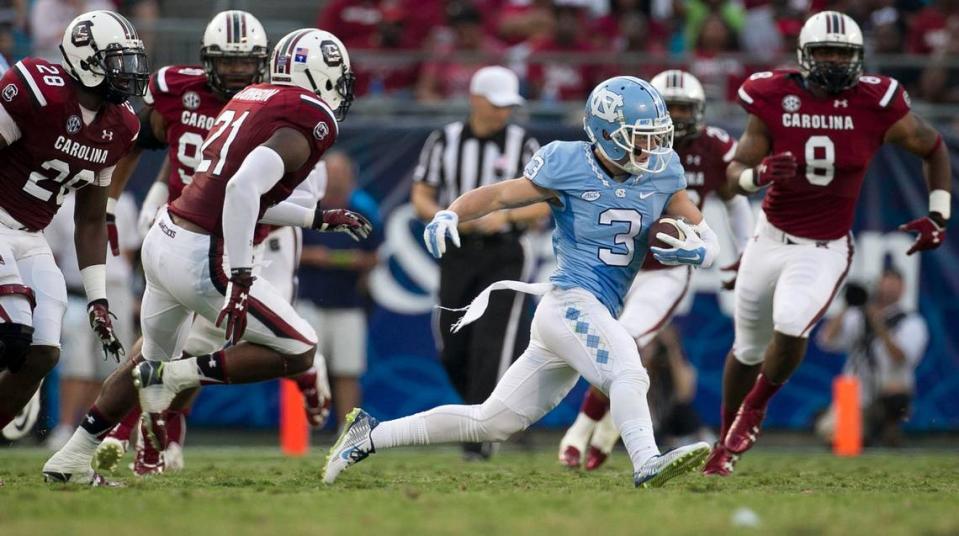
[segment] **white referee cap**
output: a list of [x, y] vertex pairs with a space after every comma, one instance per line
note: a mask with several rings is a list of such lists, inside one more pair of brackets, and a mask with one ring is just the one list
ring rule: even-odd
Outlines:
[[508, 106], [516, 106], [524, 104], [525, 100], [519, 93], [519, 81], [517, 75], [507, 68], [499, 66], [488, 66], [480, 69], [473, 75], [470, 85], [470, 94], [484, 97], [495, 106], [503, 107]]

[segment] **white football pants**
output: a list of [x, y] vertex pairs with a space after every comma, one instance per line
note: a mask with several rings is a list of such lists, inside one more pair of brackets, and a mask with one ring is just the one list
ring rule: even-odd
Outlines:
[[649, 378], [641, 362], [635, 342], [627, 331], [591, 293], [581, 289], [552, 289], [541, 301], [534, 316], [529, 347], [507, 370], [488, 399], [480, 405], [447, 405], [397, 420], [382, 422], [372, 433], [374, 448], [454, 442], [501, 441], [536, 422], [555, 407], [573, 387], [580, 375], [610, 396], [613, 417], [622, 434], [635, 468], [657, 453], [646, 396], [649, 385]]

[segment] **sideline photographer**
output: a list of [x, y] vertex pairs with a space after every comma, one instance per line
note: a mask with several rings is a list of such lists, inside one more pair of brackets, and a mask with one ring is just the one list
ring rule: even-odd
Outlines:
[[[915, 371], [925, 351], [928, 340], [928, 330], [925, 320], [916, 312], [903, 310], [900, 303], [904, 290], [904, 281], [901, 273], [888, 266], [879, 278], [871, 298], [865, 288], [854, 283], [847, 284], [845, 294], [846, 304], [841, 313], [830, 319], [819, 332], [818, 343], [824, 350], [848, 354], [843, 373], [858, 376], [861, 386], [861, 401], [864, 412], [864, 437], [866, 445], [900, 446], [902, 441], [901, 424], [908, 416], [915, 389]], [[832, 409], [817, 423], [817, 431], [829, 437], [832, 432]]]

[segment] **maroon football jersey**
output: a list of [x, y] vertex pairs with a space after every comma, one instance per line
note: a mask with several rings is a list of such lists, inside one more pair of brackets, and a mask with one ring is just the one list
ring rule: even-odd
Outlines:
[[771, 140], [771, 154], [790, 151], [798, 161], [797, 175], [791, 180], [776, 182], [768, 188], [763, 204], [763, 209], [770, 223], [787, 233], [800, 237], [818, 240], [831, 240], [846, 236], [853, 223], [855, 206], [868, 165], [881, 144], [888, 129], [909, 112], [909, 98], [896, 79], [880, 76], [862, 76], [854, 87], [838, 94], [820, 98], [806, 89], [801, 75], [794, 70], [755, 73], [741, 87], [738, 93], [740, 103], [747, 112], [759, 118], [767, 127]]
[[27, 58], [15, 64], [0, 80], [0, 107], [0, 130], [8, 143], [0, 152], [0, 207], [27, 229], [34, 231], [44, 229], [57, 211], [66, 194], [90, 184], [109, 186], [113, 166], [129, 150], [139, 131], [139, 122], [131, 106], [104, 103], [90, 124], [85, 124], [77, 95], [78, 85], [60, 65], [34, 58]]
[[[331, 109], [313, 93], [300, 87], [266, 84], [257, 84], [240, 91], [220, 113], [202, 147], [203, 160], [199, 165], [191, 183], [184, 189], [180, 197], [168, 205], [172, 213], [198, 225], [214, 235], [222, 237], [222, 214], [226, 185], [250, 152], [265, 142], [280, 128], [295, 128], [313, 142], [310, 158], [298, 170], [285, 174], [277, 184], [260, 199], [259, 219], [269, 207], [285, 199], [307, 177], [323, 154], [334, 142], [338, 132], [338, 127]], [[269, 226], [257, 225], [254, 243], [260, 243], [269, 231]]]
[[153, 106], [163, 119], [166, 127], [165, 141], [168, 146], [170, 173], [167, 179], [169, 190], [168, 202], [178, 198], [184, 187], [191, 182], [194, 173], [201, 160], [200, 147], [218, 115], [226, 103], [209, 87], [206, 72], [200, 66], [167, 66], [160, 69], [151, 77], [145, 102]]
[[[726, 168], [735, 153], [736, 142], [724, 129], [708, 125], [699, 135], [685, 143], [673, 146], [684, 168], [689, 198], [702, 210], [706, 196], [720, 188], [726, 181]], [[649, 254], [644, 261], [643, 270], [655, 270], [669, 267], [658, 262], [653, 255]]]

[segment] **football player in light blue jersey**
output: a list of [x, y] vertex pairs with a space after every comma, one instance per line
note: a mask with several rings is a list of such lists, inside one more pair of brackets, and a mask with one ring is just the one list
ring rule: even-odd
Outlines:
[[526, 166], [523, 177], [469, 191], [435, 216], [423, 235], [429, 251], [438, 258], [446, 251], [446, 239], [459, 246], [458, 222], [472, 220], [496, 210], [513, 210], [542, 201], [549, 201], [556, 224], [553, 239], [558, 266], [549, 283], [535, 285], [512, 281], [497, 282], [474, 299], [459, 325], [467, 324], [482, 315], [492, 290], [507, 289], [544, 295], [534, 315], [530, 345], [504, 375], [483, 405], [447, 405], [400, 419], [379, 423], [362, 409], [354, 409], [327, 460], [324, 480], [331, 484], [342, 470], [375, 452], [389, 447], [456, 442], [502, 441], [540, 419], [563, 399], [581, 375], [611, 397], [611, 411], [633, 463], [636, 486], [657, 487], [674, 477], [698, 468], [711, 448], [704, 441], [661, 454], [655, 442], [646, 395], [650, 382], [632, 338], [616, 319], [624, 297], [648, 250], [648, 227], [663, 214], [685, 218], [680, 224], [685, 236], [682, 240], [661, 234], [657, 236], [673, 248], [649, 248], [661, 263], [709, 266], [719, 254], [718, 240], [686, 193], [684, 171], [672, 147], [673, 127], [662, 98], [651, 85], [634, 77], [615, 77], [598, 85], [586, 101], [584, 126], [591, 142], [553, 142], [540, 149]]

